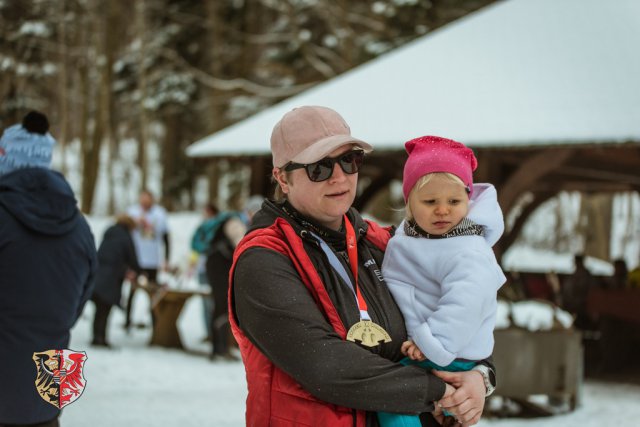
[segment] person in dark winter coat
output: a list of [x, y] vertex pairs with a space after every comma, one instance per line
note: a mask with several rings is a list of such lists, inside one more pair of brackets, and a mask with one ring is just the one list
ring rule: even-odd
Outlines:
[[[204, 207], [204, 217], [202, 222], [198, 227], [192, 236], [191, 243], [191, 252], [189, 262], [188, 277], [195, 275], [200, 286], [211, 294], [211, 287], [208, 281], [206, 270], [206, 265], [207, 255], [210, 249], [209, 245], [218, 228], [218, 224], [216, 218], [219, 212], [218, 208], [214, 204], [210, 203]], [[211, 319], [213, 311], [213, 302], [212, 297], [202, 297], [203, 305], [203, 318], [207, 334], [205, 341], [211, 341]]]
[[224, 216], [217, 232], [211, 242], [205, 265], [206, 269], [207, 280], [211, 287], [212, 291], [211, 297], [213, 310], [210, 319], [212, 351], [210, 356], [212, 360], [218, 357], [226, 359], [233, 359], [234, 357], [229, 351], [229, 344], [230, 332], [228, 318], [228, 290], [229, 272], [232, 263], [234, 248], [246, 231], [246, 226], [237, 213], [223, 212], [218, 217]]
[[35, 385], [36, 369], [33, 358], [34, 352], [65, 349], [69, 346], [70, 330], [80, 315], [87, 300], [91, 294], [97, 262], [95, 243], [90, 228], [80, 211], [70, 186], [61, 174], [48, 169], [53, 138], [48, 133], [48, 122], [43, 114], [30, 113], [22, 124], [7, 129], [0, 140], [0, 374], [3, 383], [0, 389], [0, 425], [20, 425], [57, 426], [60, 410], [40, 397]]
[[209, 245], [208, 256], [205, 264], [207, 277], [212, 289], [212, 301], [213, 309], [210, 328], [211, 332], [212, 352], [210, 356], [212, 360], [217, 358], [228, 359], [238, 359], [230, 351], [229, 346], [231, 335], [228, 313], [229, 271], [232, 264], [234, 250], [237, 244], [244, 235], [253, 216], [260, 208], [263, 198], [257, 195], [250, 198], [242, 212], [227, 212], [219, 213], [215, 219], [219, 221], [218, 230], [214, 235]]
[[122, 290], [123, 281], [127, 278], [134, 279], [140, 272], [131, 232], [136, 226], [135, 221], [127, 215], [122, 215], [117, 218], [116, 224], [107, 229], [98, 250], [98, 257], [99, 265], [95, 281], [95, 287], [91, 298], [96, 308], [93, 326], [93, 334], [92, 345], [110, 347], [107, 339], [107, 329], [108, 319], [112, 306], [121, 306]]
[[563, 308], [567, 311], [575, 315], [575, 327], [583, 330], [596, 328], [587, 310], [587, 298], [590, 290], [597, 285], [596, 279], [594, 277], [586, 267], [584, 263], [585, 258], [584, 255], [574, 255], [575, 272], [566, 280], [561, 289], [562, 295]]
[[301, 107], [289, 112], [275, 125], [271, 138], [273, 176], [277, 183], [275, 201], [267, 201], [255, 216], [250, 230], [236, 248], [230, 276], [230, 320], [245, 366], [248, 389], [246, 423], [253, 426], [294, 425], [374, 427], [378, 425], [376, 411], [420, 414], [422, 425], [438, 425], [430, 413], [438, 402], [464, 424], [476, 421], [483, 409], [487, 388], [482, 374], [474, 371], [456, 373], [451, 386], [432, 373], [413, 366], [404, 366], [398, 363], [402, 357], [401, 346], [407, 337], [402, 314], [392, 297], [379, 269], [391, 231], [363, 218], [351, 207], [356, 195], [358, 172], [366, 152], [373, 150], [369, 144], [351, 136], [349, 126], [339, 114], [325, 107]]

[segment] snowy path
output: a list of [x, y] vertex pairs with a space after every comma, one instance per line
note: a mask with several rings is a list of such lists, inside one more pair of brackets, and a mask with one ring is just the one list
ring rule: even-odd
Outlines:
[[[243, 365], [239, 362], [210, 362], [207, 358], [207, 345], [200, 342], [204, 334], [200, 300], [193, 298], [187, 303], [179, 324], [183, 340], [189, 352], [146, 347], [150, 329], [135, 330], [127, 336], [121, 328], [124, 320], [123, 312], [116, 310], [111, 317], [110, 337], [117, 350], [96, 349], [89, 346], [93, 305], [89, 302], [82, 318], [74, 329], [70, 349], [87, 351], [86, 376], [88, 384], [83, 396], [64, 410], [61, 420], [62, 427], [88, 426], [93, 427], [132, 426], [219, 427], [244, 425], [244, 402], [246, 395]], [[567, 415], [533, 419], [483, 419], [478, 426], [592, 427], [606, 425], [640, 425], [640, 386], [587, 381], [585, 385], [584, 404], [580, 409]], [[141, 292], [136, 299], [136, 321], [149, 322], [146, 317], [148, 300]]]

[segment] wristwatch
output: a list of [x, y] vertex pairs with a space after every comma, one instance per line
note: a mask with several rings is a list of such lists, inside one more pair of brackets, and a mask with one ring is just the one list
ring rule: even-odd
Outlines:
[[495, 372], [491, 368], [487, 366], [482, 364], [478, 364], [471, 369], [477, 371], [482, 375], [486, 389], [486, 397], [490, 396], [495, 390], [496, 384]]

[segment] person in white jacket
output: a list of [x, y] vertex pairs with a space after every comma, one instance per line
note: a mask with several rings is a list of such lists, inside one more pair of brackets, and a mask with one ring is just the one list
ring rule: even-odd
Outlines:
[[[477, 161], [471, 149], [456, 141], [434, 136], [425, 136], [408, 141], [405, 146], [409, 156], [405, 164], [403, 178], [403, 191], [406, 204], [406, 216], [389, 242], [382, 266], [382, 273], [405, 319], [409, 340], [403, 344], [402, 351], [407, 357], [402, 363], [419, 365], [429, 369], [452, 371], [471, 370], [481, 360], [492, 355], [494, 341], [493, 334], [497, 304], [497, 290], [507, 281], [491, 249], [504, 231], [504, 223], [495, 188], [490, 184], [473, 184], [472, 174], [477, 166]], [[419, 419], [412, 415], [378, 413], [380, 424], [384, 427], [420, 425]]]

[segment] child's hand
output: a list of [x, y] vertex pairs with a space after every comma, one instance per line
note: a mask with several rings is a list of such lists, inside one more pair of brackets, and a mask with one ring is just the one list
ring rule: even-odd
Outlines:
[[405, 341], [401, 347], [401, 352], [406, 356], [413, 360], [422, 361], [426, 359], [424, 355], [417, 346], [416, 344], [411, 341]]
[[441, 407], [437, 405], [437, 403], [436, 402], [434, 410], [432, 413], [433, 417], [435, 418], [439, 425], [442, 425], [444, 421], [445, 416]]
[[[435, 402], [435, 407], [432, 413], [433, 416], [440, 425], [444, 425], [445, 419], [445, 415], [443, 411], [443, 407], [437, 402]], [[454, 387], [447, 383], [445, 383], [445, 392], [441, 399], [452, 396], [456, 390]]]

